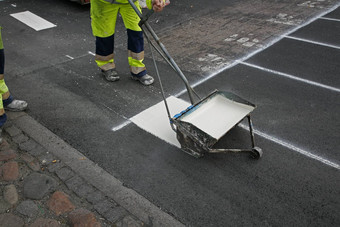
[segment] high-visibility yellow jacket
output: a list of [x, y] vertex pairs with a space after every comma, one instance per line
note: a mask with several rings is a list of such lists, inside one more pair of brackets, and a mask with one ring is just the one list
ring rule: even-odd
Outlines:
[[[104, 0], [104, 1], [114, 4], [125, 4], [129, 3], [128, 0]], [[152, 9], [152, 0], [146, 0], [146, 2], [148, 9]], [[138, 0], [133, 0], [133, 2], [137, 1]]]

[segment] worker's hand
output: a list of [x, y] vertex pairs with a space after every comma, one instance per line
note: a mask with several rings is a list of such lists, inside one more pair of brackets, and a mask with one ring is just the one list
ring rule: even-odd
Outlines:
[[165, 5], [165, 1], [163, 0], [152, 0], [152, 3], [153, 9], [155, 12], [159, 12], [162, 11]]

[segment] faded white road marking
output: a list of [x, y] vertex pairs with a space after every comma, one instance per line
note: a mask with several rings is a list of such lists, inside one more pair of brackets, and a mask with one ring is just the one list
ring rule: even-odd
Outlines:
[[131, 120], [127, 120], [125, 121], [119, 125], [112, 128], [111, 130], [113, 131], [117, 131], [123, 128], [133, 122], [129, 121]]
[[333, 45], [320, 42], [318, 42], [306, 39], [296, 37], [290, 36], [285, 36], [285, 38], [293, 39], [298, 41], [310, 43], [312, 44], [324, 46], [336, 49], [340, 49], [340, 46], [337, 46]]
[[331, 18], [327, 17], [321, 17], [320, 19], [333, 21], [340, 22], [340, 19]]
[[64, 55], [67, 57], [71, 59], [72, 61], [74, 58], [68, 55]]
[[37, 31], [38, 31], [54, 27], [56, 27], [56, 25], [34, 14], [29, 11], [26, 11], [22, 12], [13, 14], [9, 14], [13, 17], [25, 24]]
[[[258, 130], [254, 130], [254, 134], [258, 135], [277, 144], [278, 144], [303, 155], [318, 161], [322, 163], [337, 169], [340, 170], [340, 164], [322, 157], [300, 148], [294, 145], [277, 138], [262, 132]], [[241, 124], [237, 125], [244, 129], [249, 131], [249, 129], [248, 125]]]
[[340, 92], [340, 89], [338, 88], [333, 87], [316, 82], [300, 78], [292, 75], [277, 71], [266, 68], [260, 66], [245, 62], [240, 62], [241, 64], [258, 69], [264, 71], [274, 74], [286, 77], [290, 79], [296, 80], [302, 82], [315, 86], [323, 88], [337, 92]]

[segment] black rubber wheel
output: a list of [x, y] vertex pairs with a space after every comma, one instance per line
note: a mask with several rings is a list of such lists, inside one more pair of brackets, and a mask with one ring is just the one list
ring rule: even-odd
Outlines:
[[251, 156], [253, 159], [259, 159], [261, 158], [263, 154], [262, 149], [258, 147], [255, 147], [252, 149]]

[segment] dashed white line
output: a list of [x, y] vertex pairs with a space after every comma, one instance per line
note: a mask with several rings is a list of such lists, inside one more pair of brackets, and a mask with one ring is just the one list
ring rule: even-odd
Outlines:
[[337, 46], [333, 45], [320, 42], [310, 40], [296, 37], [292, 36], [285, 36], [285, 38], [293, 39], [298, 41], [310, 43], [312, 44], [324, 46], [336, 49], [340, 49], [340, 46]]
[[112, 128], [111, 130], [113, 131], [117, 131], [123, 128], [133, 122], [130, 122], [132, 121], [127, 120], [125, 121], [119, 125]]
[[324, 17], [320, 17], [320, 19], [333, 21], [340, 22], [340, 19], [332, 18]]
[[[337, 169], [340, 170], [340, 164], [322, 157], [314, 154], [311, 152], [307, 151], [289, 143], [275, 137], [269, 135], [260, 131], [256, 130], [254, 130], [254, 134], [258, 135], [277, 144], [278, 144], [303, 155], [323, 163], [327, 165]], [[237, 125], [244, 129], [249, 131], [249, 126], [242, 124]]]
[[337, 92], [340, 92], [340, 89], [326, 85], [313, 81], [304, 79], [288, 74], [270, 69], [266, 68], [260, 66], [245, 62], [240, 62], [240, 64], [244, 64], [244, 65], [258, 69], [264, 71], [274, 74], [286, 77], [290, 79], [296, 80], [302, 82], [315, 86], [323, 88]]
[[71, 59], [72, 61], [74, 58], [68, 55], [64, 55], [67, 57]]

